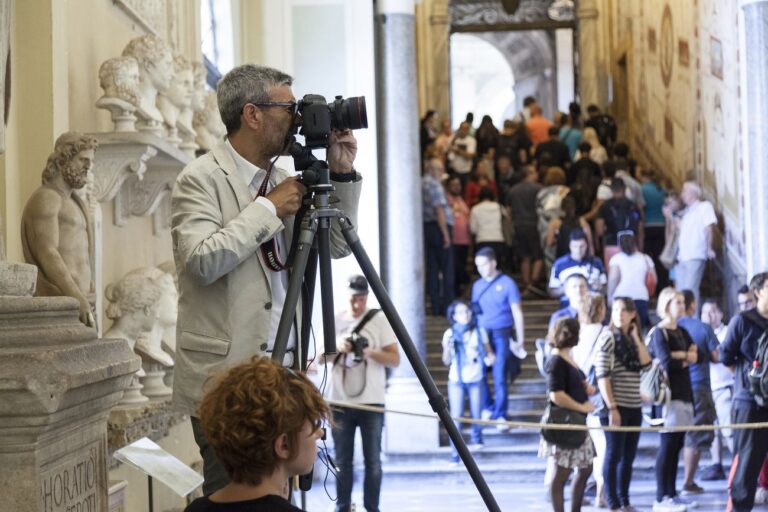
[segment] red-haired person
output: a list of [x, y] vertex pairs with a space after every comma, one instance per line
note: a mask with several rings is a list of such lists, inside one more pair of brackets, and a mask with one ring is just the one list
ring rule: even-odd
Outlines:
[[322, 434], [321, 423], [329, 415], [329, 409], [318, 390], [304, 375], [295, 373], [266, 358], [255, 356], [250, 361], [234, 367], [220, 377], [203, 399], [199, 409], [199, 418], [207, 443], [201, 450], [212, 450], [220, 464], [228, 474], [231, 482], [209, 496], [195, 499], [184, 512], [262, 512], [301, 511], [289, 502], [289, 478], [309, 472], [315, 460], [317, 449], [316, 443]]

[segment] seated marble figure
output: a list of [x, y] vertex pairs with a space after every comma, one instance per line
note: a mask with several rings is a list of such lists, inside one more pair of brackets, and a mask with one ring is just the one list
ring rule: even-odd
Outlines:
[[22, 214], [21, 231], [22, 245], [25, 262], [38, 266], [36, 296], [69, 296], [78, 300], [80, 321], [89, 326], [95, 326], [93, 307], [95, 300], [95, 286], [93, 266], [94, 242], [92, 223], [88, 207], [76, 192], [86, 186], [89, 172], [93, 164], [97, 141], [91, 137], [74, 132], [66, 132], [59, 137], [42, 173], [42, 185], [31, 194]]

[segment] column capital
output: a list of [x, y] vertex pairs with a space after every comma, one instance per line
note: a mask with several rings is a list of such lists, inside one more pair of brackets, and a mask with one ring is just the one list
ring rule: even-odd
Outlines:
[[415, 4], [420, 2], [413, 0], [378, 0], [376, 3], [376, 14], [402, 14], [415, 15]]

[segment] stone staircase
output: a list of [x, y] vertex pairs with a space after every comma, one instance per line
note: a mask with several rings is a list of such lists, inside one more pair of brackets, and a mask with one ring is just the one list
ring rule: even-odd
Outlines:
[[[543, 484], [545, 461], [538, 457], [539, 439], [539, 429], [513, 429], [507, 432], [499, 432], [495, 427], [485, 427], [484, 434], [485, 449], [472, 453], [489, 483], [515, 482]], [[539, 422], [546, 403], [546, 383], [536, 368], [534, 339], [545, 338], [549, 317], [559, 306], [556, 300], [524, 300], [523, 307], [528, 357], [523, 361], [521, 373], [509, 388], [508, 418], [513, 421]], [[387, 454], [383, 470], [388, 477], [408, 480], [415, 478], [425, 483], [462, 484], [472, 484], [463, 465], [453, 466], [448, 464], [450, 449], [447, 435], [441, 426], [441, 446], [437, 448], [426, 447], [422, 453], [412, 454]], [[443, 317], [427, 317], [427, 366], [440, 391], [447, 396], [447, 381], [448, 369], [442, 363], [441, 338], [449, 322]], [[638, 455], [634, 466], [637, 477], [645, 479], [653, 479], [654, 458], [658, 444], [657, 435], [644, 434], [641, 439]], [[469, 425], [463, 429], [465, 440], [469, 441]]]

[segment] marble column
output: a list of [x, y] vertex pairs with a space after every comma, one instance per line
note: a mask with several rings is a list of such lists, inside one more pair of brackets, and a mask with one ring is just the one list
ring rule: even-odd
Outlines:
[[599, 13], [596, 0], [579, 0], [577, 14], [578, 22], [579, 71], [579, 81], [578, 86], [581, 105], [586, 106], [590, 104], [600, 104], [600, 85], [598, 36], [599, 32], [598, 21]]
[[745, 142], [744, 176], [746, 211], [754, 213], [746, 216], [747, 264], [748, 277], [768, 269], [768, 241], [763, 235], [768, 227], [768, 147], [765, 143], [768, 138], [768, 100], [768, 59], [768, 0], [741, 0], [741, 6], [743, 13], [744, 25], [745, 57], [742, 63], [748, 71], [742, 74], [743, 80], [741, 87], [746, 93], [744, 124], [747, 134]]
[[416, 9], [417, 71], [419, 90], [419, 110], [421, 114], [430, 109], [436, 110], [441, 120], [450, 120], [451, 107], [450, 102], [450, 69], [449, 58], [450, 24], [448, 13], [448, 0], [422, 0]]
[[[402, 319], [405, 326], [423, 358], [426, 352], [425, 336], [424, 265], [419, 150], [418, 116], [415, 45], [415, 20], [413, 0], [379, 0], [376, 4], [375, 20], [379, 189], [379, 198], [382, 278]], [[387, 415], [386, 451], [414, 451], [438, 446], [437, 421], [417, 420], [398, 415]], [[387, 406], [395, 408], [423, 412], [430, 410], [427, 400], [408, 360], [403, 356], [388, 389]]]

